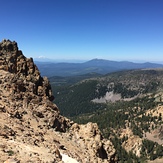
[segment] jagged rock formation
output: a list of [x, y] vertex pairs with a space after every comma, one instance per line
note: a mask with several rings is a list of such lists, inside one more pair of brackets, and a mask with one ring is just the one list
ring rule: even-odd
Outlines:
[[68, 162], [67, 158], [77, 162], [89, 163], [98, 162], [114, 162], [114, 158], [115, 150], [111, 142], [108, 140], [103, 139], [97, 125], [90, 123], [86, 125], [81, 125], [75, 124], [68, 119], [60, 115], [59, 111], [56, 105], [52, 102], [54, 98], [52, 94], [51, 87], [47, 78], [45, 77], [41, 77], [38, 69], [34, 63], [32, 58], [27, 59], [19, 49], [16, 42], [12, 42], [9, 40], [3, 40], [0, 44], [0, 162], [13, 162], [18, 163], [33, 162], [37, 163], [44, 162]]
[[[0, 70], [3, 70], [14, 74], [15, 81], [14, 82], [14, 79], [10, 82], [15, 83], [17, 86], [18, 84], [17, 92], [25, 92], [25, 91], [34, 93], [36, 95], [41, 96], [46, 98], [47, 96], [52, 102], [53, 98], [51, 88], [49, 84], [48, 80], [46, 77], [44, 78], [41, 77], [39, 71], [36, 66], [35, 66], [32, 58], [28, 59], [24, 56], [20, 50], [18, 50], [17, 44], [16, 42], [12, 42], [8, 40], [4, 40], [4, 41], [0, 43]], [[28, 83], [31, 85], [25, 87], [26, 83]], [[15, 82], [18, 79], [20, 80], [16, 83]]]
[[128, 139], [122, 143], [122, 147], [129, 153], [131, 150], [136, 156], [140, 157], [141, 155], [142, 142], [142, 138], [141, 138], [138, 136], [133, 134], [132, 130], [130, 128], [126, 128], [125, 130], [124, 128], [121, 132], [120, 138], [122, 139], [124, 136], [127, 137], [128, 137]]
[[[114, 147], [113, 147], [111, 142], [103, 138], [99, 129], [98, 128], [97, 124], [89, 123], [85, 125], [79, 125], [75, 123], [75, 125], [74, 123], [70, 129], [70, 136], [72, 139], [73, 140], [78, 142], [76, 143], [80, 146], [79, 147], [83, 146], [83, 148], [88, 149], [90, 149], [86, 152], [88, 153], [94, 157], [95, 158], [96, 156], [99, 163], [101, 159], [105, 159], [104, 160], [103, 162], [107, 162], [108, 159], [113, 161], [114, 159], [114, 154], [115, 152]], [[90, 162], [89, 157], [88, 159], [87, 162]], [[108, 158], [109, 156], [110, 155], [113, 157]]]

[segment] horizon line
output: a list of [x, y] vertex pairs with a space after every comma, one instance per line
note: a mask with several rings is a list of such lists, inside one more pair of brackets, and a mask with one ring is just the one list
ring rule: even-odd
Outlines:
[[100, 58], [84, 59], [59, 59], [49, 58], [42, 56], [40, 57], [32, 57], [34, 61], [41, 62], [57, 63], [82, 63], [94, 60], [102, 60], [109, 61], [122, 62], [126, 62], [141, 63], [152, 63], [163, 64], [163, 61], [158, 61], [154, 60], [156, 61], [152, 60], [153, 61], [149, 60], [143, 60], [131, 59], [127, 60], [113, 59], [106, 59]]

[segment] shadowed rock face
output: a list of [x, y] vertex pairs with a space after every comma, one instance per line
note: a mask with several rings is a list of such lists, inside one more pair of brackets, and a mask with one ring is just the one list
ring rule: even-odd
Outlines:
[[68, 119], [60, 115], [59, 111], [56, 105], [52, 102], [54, 98], [52, 94], [52, 90], [47, 77], [41, 77], [38, 69], [34, 63], [32, 58], [28, 59], [23, 54], [18, 48], [17, 43], [9, 40], [3, 40], [0, 44], [0, 162], [9, 162], [13, 161], [22, 163], [27, 162], [62, 162], [62, 154], [67, 155], [73, 158], [78, 162], [110, 162], [114, 162], [113, 157], [115, 153], [115, 149], [110, 141], [103, 139], [101, 133], [98, 128], [97, 124], [90, 123], [86, 125], [81, 125], [75, 124]]

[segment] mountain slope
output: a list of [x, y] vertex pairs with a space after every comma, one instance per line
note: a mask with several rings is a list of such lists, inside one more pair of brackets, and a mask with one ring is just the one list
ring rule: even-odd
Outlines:
[[101, 108], [105, 108], [105, 104], [108, 102], [115, 102], [120, 100], [127, 101], [140, 97], [144, 94], [155, 92], [160, 90], [161, 91], [163, 87], [162, 83], [163, 81], [163, 69], [146, 69], [142, 70], [123, 71], [114, 73], [106, 75], [102, 77], [96, 77], [89, 79], [82, 80], [82, 81], [72, 85], [66, 85], [58, 86], [52, 83], [52, 88], [54, 88], [54, 96], [56, 97], [55, 101], [61, 109], [61, 113], [67, 116], [72, 116], [84, 113], [88, 113]]
[[31, 58], [28, 60], [18, 48], [16, 42], [12, 42], [9, 40], [3, 40], [0, 44], [0, 118], [0, 162], [9, 163], [7, 162], [18, 163], [24, 163], [28, 162], [41, 163], [48, 162], [59, 163], [66, 163], [72, 161], [76, 163], [83, 162], [115, 162], [114, 159], [115, 150], [113, 145], [110, 140], [104, 139], [96, 123], [89, 123], [85, 125], [79, 125], [60, 115], [58, 107], [52, 102], [54, 98], [52, 94], [51, 87], [47, 78], [46, 77], [42, 78], [36, 66]]
[[61, 114], [68, 116], [74, 121], [79, 123], [96, 122], [99, 126], [106, 138], [110, 138], [116, 149], [116, 154], [117, 162], [144, 162], [147, 160], [156, 160], [158, 158], [163, 158], [163, 139], [162, 141], [163, 115], [163, 69], [146, 69], [142, 70], [134, 70], [118, 72], [106, 75], [101, 77], [83, 80], [75, 84], [63, 87], [54, 86], [55, 90], [57, 91], [55, 95], [57, 105], [61, 107]]

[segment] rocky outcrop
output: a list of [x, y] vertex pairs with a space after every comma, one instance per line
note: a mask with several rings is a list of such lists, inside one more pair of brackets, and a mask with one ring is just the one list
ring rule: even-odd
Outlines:
[[0, 141], [0, 162], [18, 162], [22, 163], [29, 162], [33, 162], [37, 163], [44, 162], [64, 162], [68, 158], [77, 162], [114, 162], [113, 156], [114, 158], [115, 149], [110, 141], [103, 138], [96, 124], [90, 123], [86, 125], [81, 125], [75, 124], [68, 119], [60, 115], [58, 107], [52, 102], [54, 98], [52, 92], [48, 79], [45, 77], [41, 77], [39, 71], [32, 58], [28, 59], [23, 54], [18, 48], [16, 42], [12, 42], [9, 40], [3, 40], [0, 44]]
[[[85, 149], [90, 149], [87, 151], [88, 155], [85, 159], [86, 161], [87, 162], [91, 162], [89, 161], [96, 162], [97, 159], [98, 161], [99, 162], [110, 162], [114, 161], [114, 155], [115, 151], [114, 147], [110, 141], [103, 138], [99, 129], [96, 123], [88, 123], [85, 125], [79, 125], [75, 123], [75, 124], [72, 125], [69, 132], [70, 136], [76, 143], [79, 147], [83, 147]], [[93, 157], [94, 159], [94, 160], [92, 159]]]
[[[50, 102], [54, 100], [52, 93], [51, 87], [47, 78], [48, 77], [41, 77], [39, 71], [37, 67], [34, 63], [32, 58], [28, 59], [23, 54], [18, 48], [16, 42], [12, 42], [9, 40], [3, 40], [0, 44], [0, 69], [2, 74], [6, 74], [1, 76], [1, 85], [4, 89], [7, 93], [6, 95], [9, 99], [8, 103], [10, 106], [10, 108], [14, 108], [17, 107], [17, 109], [12, 109], [8, 109], [8, 113], [10, 113], [10, 115], [19, 119], [22, 119], [24, 114], [24, 110], [22, 110], [22, 107], [26, 109], [31, 108], [33, 116], [44, 119], [50, 127], [57, 128], [58, 131], [65, 131], [68, 125], [64, 118], [59, 116], [59, 111], [56, 105]], [[17, 101], [21, 101], [18, 106], [15, 104], [19, 102]], [[38, 107], [34, 107], [36, 104]], [[57, 121], [59, 123], [54, 123]], [[62, 124], [64, 120], [64, 125]], [[13, 101], [13, 103], [10, 102]], [[38, 108], [39, 107], [39, 111]]]
[[127, 128], [122, 130], [121, 129], [121, 133], [120, 138], [123, 139], [121, 138], [125, 137], [129, 138], [122, 143], [122, 147], [129, 153], [130, 152], [134, 153], [135, 155], [139, 157], [141, 156], [142, 142], [142, 138], [139, 137], [139, 136], [132, 134], [134, 133], [130, 130], [132, 129]]
[[54, 98], [52, 94], [51, 88], [47, 78], [42, 78], [40, 75], [40, 73], [37, 67], [34, 63], [32, 58], [26, 58], [22, 53], [22, 51], [18, 50], [17, 44], [16, 42], [12, 42], [9, 40], [3, 40], [0, 44], [0, 70], [3, 70], [14, 74], [14, 76], [12, 80], [11, 79], [11, 84], [14, 83], [17, 87], [15, 88], [14, 86], [14, 90], [18, 92], [23, 92], [28, 91], [34, 93], [34, 94], [42, 97], [47, 98], [47, 97], [52, 101]]

